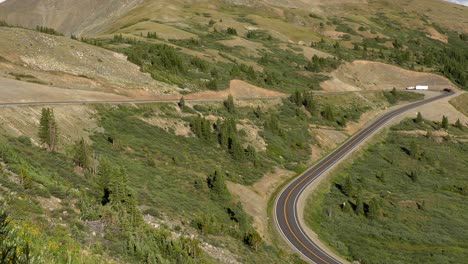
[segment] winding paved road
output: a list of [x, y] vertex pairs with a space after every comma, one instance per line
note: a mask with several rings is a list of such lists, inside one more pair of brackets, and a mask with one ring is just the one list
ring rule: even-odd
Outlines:
[[277, 226], [283, 236], [292, 247], [303, 255], [307, 259], [315, 263], [328, 263], [333, 264], [341, 262], [328, 254], [309, 238], [300, 223], [298, 216], [298, 210], [297, 201], [307, 187], [331, 167], [344, 158], [352, 150], [381, 127], [395, 117], [409, 110], [417, 107], [443, 98], [452, 95], [452, 92], [443, 92], [439, 96], [409, 104], [388, 112], [381, 116], [349, 139], [334, 151], [289, 183], [278, 195], [274, 205], [274, 215]]

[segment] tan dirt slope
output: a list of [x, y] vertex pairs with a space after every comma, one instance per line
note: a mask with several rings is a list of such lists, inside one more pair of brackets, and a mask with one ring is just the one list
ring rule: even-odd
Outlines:
[[404, 88], [409, 86], [422, 85], [429, 85], [431, 89], [457, 88], [447, 79], [439, 75], [434, 74], [411, 71], [387, 64], [376, 62], [357, 60], [350, 63], [343, 64], [336, 70], [331, 73], [331, 79], [321, 83], [321, 87], [325, 90], [330, 91], [357, 90], [370, 90], [398, 88]]
[[176, 92], [176, 87], [153, 80], [149, 74], [141, 72], [138, 66], [128, 62], [124, 55], [90, 45], [64, 37], [59, 37], [23, 29], [0, 27], [0, 56], [8, 61], [0, 61], [0, 76], [6, 77], [15, 74], [27, 74], [35, 77], [39, 80], [57, 87], [108, 92], [120, 94], [138, 93], [146, 93], [156, 95]]
[[116, 19], [131, 10], [144, 0], [82, 0], [78, 1], [74, 0], [50, 0], [46, 1], [28, 0], [9, 0], [0, 4], [0, 19], [14, 25], [21, 25], [30, 28], [36, 27], [37, 25], [51, 27], [62, 33], [80, 35], [85, 32], [88, 33], [96, 33]]

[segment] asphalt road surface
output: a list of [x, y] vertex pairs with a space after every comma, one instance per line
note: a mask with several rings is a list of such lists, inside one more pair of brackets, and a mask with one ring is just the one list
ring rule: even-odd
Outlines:
[[279, 230], [290, 245], [307, 259], [315, 263], [342, 263], [328, 254], [310, 239], [299, 222], [298, 215], [297, 201], [305, 189], [331, 167], [338, 162], [363, 141], [375, 132], [381, 127], [395, 117], [409, 110], [417, 107], [440, 99], [452, 95], [452, 92], [442, 92], [441, 95], [428, 99], [416, 102], [388, 112], [379, 117], [370, 124], [349, 139], [334, 151], [296, 178], [283, 189], [278, 195], [274, 205], [275, 221]]

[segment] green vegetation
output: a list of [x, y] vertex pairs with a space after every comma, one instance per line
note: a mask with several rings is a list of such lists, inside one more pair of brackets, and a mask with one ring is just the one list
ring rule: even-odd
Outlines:
[[[37, 227], [37, 234], [29, 245], [31, 256], [49, 262], [75, 262], [80, 256], [80, 249], [89, 252], [85, 263], [98, 263], [112, 255], [116, 262], [146, 262], [210, 263], [214, 261], [199, 247], [202, 241], [227, 249], [246, 262], [294, 263], [299, 261], [297, 257], [286, 254], [266, 240], [252, 226], [252, 220], [237, 199], [230, 194], [226, 187], [227, 181], [248, 185], [253, 183], [276, 167], [301, 172], [310, 162], [311, 149], [317, 144], [312, 133], [305, 133], [312, 123], [340, 128], [339, 117], [354, 120], [376, 102], [386, 103], [384, 93], [365, 94], [366, 99], [354, 94], [336, 95], [323, 95], [297, 91], [293, 96], [276, 105], [265, 107], [262, 101], [241, 107], [231, 95], [225, 102], [192, 105], [182, 98], [178, 103], [150, 104], [136, 106], [95, 106], [99, 130], [90, 135], [90, 140], [81, 138], [69, 146], [55, 143], [55, 151], [51, 151], [51, 130], [60, 131], [61, 124], [54, 120], [53, 109], [43, 108], [40, 125], [36, 128], [46, 150], [34, 146], [29, 138], [0, 136], [0, 185], [0, 200], [6, 201], [4, 207], [17, 224]], [[191, 132], [185, 136], [179, 136], [170, 129], [164, 129], [146, 122], [155, 118], [184, 122]], [[266, 149], [260, 149], [247, 137], [246, 124], [258, 129], [258, 136], [264, 140]], [[326, 118], [320, 113], [337, 101], [346, 103], [332, 109], [335, 119]], [[50, 243], [50, 247], [44, 248], [38, 245]], [[31, 237], [21, 236], [27, 241]], [[153, 223], [160, 226], [153, 229]], [[18, 196], [10, 196], [15, 191]], [[181, 236], [174, 237], [173, 232]]]
[[417, 119], [408, 120], [392, 129], [383, 141], [367, 149], [362, 157], [339, 171], [332, 181], [331, 187], [309, 201], [309, 205], [306, 210], [307, 223], [318, 233], [321, 239], [350, 260], [365, 263], [439, 263], [462, 262], [468, 253], [465, 246], [468, 227], [463, 214], [468, 209], [464, 201], [467, 194], [467, 188], [465, 177], [468, 173], [468, 165], [461, 161], [467, 159], [468, 143], [452, 138], [444, 138], [442, 143], [431, 136], [401, 134], [397, 131], [403, 128], [407, 131], [409, 123], [415, 128], [426, 127], [430, 132], [430, 121]]
[[63, 36], [64, 35], [54, 29], [49, 27], [43, 26], [36, 26], [36, 31], [52, 35], [61, 36]]
[[40, 143], [46, 147], [48, 151], [54, 152], [56, 150], [58, 135], [58, 127], [55, 118], [54, 114], [53, 109], [49, 108], [43, 108], [41, 115], [39, 131], [39, 135]]

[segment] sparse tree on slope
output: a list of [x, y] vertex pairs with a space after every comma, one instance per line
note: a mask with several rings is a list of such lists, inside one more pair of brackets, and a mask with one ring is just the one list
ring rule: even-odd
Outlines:
[[421, 112], [418, 112], [417, 116], [415, 120], [416, 123], [422, 123], [423, 122], [423, 118]]
[[224, 105], [229, 113], [235, 113], [235, 106], [234, 99], [232, 95], [229, 95], [227, 99], [227, 100], [224, 101]]
[[91, 163], [89, 146], [88, 145], [82, 137], [80, 140], [75, 143], [74, 150], [74, 159], [75, 165], [76, 165], [84, 169], [86, 169], [90, 167]]
[[444, 115], [442, 119], [442, 128], [446, 130], [449, 128], [449, 124], [448, 117]]
[[47, 108], [43, 108], [41, 115], [39, 131], [39, 138], [41, 144], [46, 146], [48, 151], [55, 151], [58, 136], [58, 132], [57, 125], [54, 114], [53, 109]]
[[458, 129], [463, 130], [463, 125], [460, 120], [461, 119], [457, 119], [456, 124], [455, 122], [455, 127], [460, 128]]

